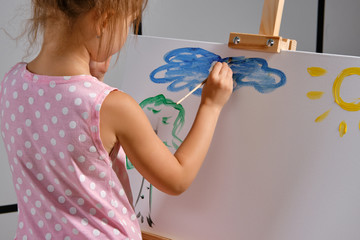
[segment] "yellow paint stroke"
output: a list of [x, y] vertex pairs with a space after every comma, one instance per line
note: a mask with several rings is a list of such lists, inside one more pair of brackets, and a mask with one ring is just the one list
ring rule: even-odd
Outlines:
[[314, 77], [317, 77], [325, 75], [327, 72], [327, 70], [320, 67], [309, 67], [307, 70], [310, 75]]
[[342, 121], [339, 126], [339, 129], [340, 137], [343, 137], [347, 132], [347, 125], [345, 121]]
[[329, 110], [325, 112], [315, 119], [315, 122], [322, 122], [329, 114], [331, 110], [332, 109]]
[[337, 77], [334, 82], [332, 91], [335, 102], [342, 108], [345, 110], [350, 111], [359, 111], [360, 109], [360, 103], [350, 103], [343, 101], [343, 100], [340, 96], [340, 91], [341, 85], [344, 79], [349, 76], [354, 75], [360, 75], [360, 68], [358, 67], [351, 67], [353, 68], [348, 68], [343, 70]]
[[314, 100], [319, 99], [323, 96], [324, 92], [318, 91], [311, 91], [307, 93], [307, 97], [312, 100]]

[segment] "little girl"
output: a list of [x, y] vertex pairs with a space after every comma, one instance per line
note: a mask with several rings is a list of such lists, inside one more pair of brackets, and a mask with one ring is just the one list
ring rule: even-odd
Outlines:
[[185, 191], [194, 179], [207, 153], [221, 109], [231, 95], [233, 83], [231, 70], [226, 63], [216, 63], [203, 88], [201, 100], [196, 118], [190, 131], [174, 156], [156, 135], [140, 106], [127, 94], [111, 87], [102, 82], [112, 55], [120, 50], [126, 40], [129, 28], [134, 23], [138, 23], [147, 0], [32, 0], [33, 14], [30, 32], [30, 45], [42, 36], [42, 47], [37, 57], [29, 63], [18, 63], [6, 74], [1, 86], [1, 132], [7, 153], [18, 200], [19, 215], [16, 239], [141, 239], [141, 233], [137, 219], [132, 206], [132, 201], [128, 178], [125, 167], [125, 153], [139, 172], [153, 185], [165, 193], [177, 195]]

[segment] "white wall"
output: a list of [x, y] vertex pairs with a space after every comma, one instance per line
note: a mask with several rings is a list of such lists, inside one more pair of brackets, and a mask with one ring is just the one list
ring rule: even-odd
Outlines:
[[[253, 33], [258, 33], [262, 11], [263, 0], [158, 0], [149, 0], [148, 8], [144, 14], [143, 31], [144, 35], [226, 43], [230, 32]], [[360, 55], [360, 49], [358, 45], [360, 33], [359, 20], [360, 0], [345, 0], [341, 1], [327, 0], [326, 9], [326, 25], [324, 48], [324, 52], [355, 55]], [[315, 51], [316, 42], [317, 0], [286, 0], [284, 10], [280, 35], [286, 38], [298, 40], [298, 50]], [[13, 37], [21, 32], [20, 23], [27, 18], [28, 7], [25, 6], [29, 1], [21, 0], [1, 1], [0, 16], [0, 28], [5, 28]], [[25, 46], [21, 41], [18, 45], [0, 29], [0, 76], [3, 76], [10, 66], [22, 59]], [[2, 142], [0, 148], [0, 206], [17, 203], [11, 180], [10, 172]], [[0, 215], [0, 239], [9, 239], [15, 231], [16, 225], [16, 214]]]
[[325, 23], [324, 46], [324, 52], [339, 54], [351, 55], [360, 56], [360, 0], [326, 0], [325, 13]]
[[[262, 14], [263, 0], [184, 0], [180, 1], [174, 0], [149, 0], [149, 5], [144, 15], [143, 31], [144, 35], [205, 41], [227, 43], [230, 32], [249, 33], [258, 34]], [[311, 51], [315, 51], [316, 43], [317, 0], [286, 0], [285, 3], [280, 34], [284, 38], [294, 39], [298, 41], [298, 50]]]
[[[6, 72], [10, 70], [9, 68], [15, 64], [23, 59], [25, 52], [27, 48], [24, 40], [20, 41], [15, 41], [14, 38], [18, 37], [22, 33], [25, 28], [25, 23], [27, 18], [29, 18], [30, 7], [31, 6], [27, 3], [31, 1], [19, 0], [14, 0], [10, 1], [2, 1], [0, 9], [0, 81]], [[5, 152], [1, 150], [0, 155], [0, 169], [2, 170], [8, 168], [7, 162], [5, 162], [6, 158]], [[1, 195], [0, 201], [0, 205], [4, 204], [4, 199]], [[4, 187], [1, 180], [0, 186], [0, 190]], [[0, 174], [0, 180], [4, 177]]]
[[[21, 21], [26, 18], [24, 3], [29, 1], [19, 0], [12, 0], [10, 1], [2, 1], [0, 10], [0, 79], [2, 79], [6, 71], [16, 62], [21, 61], [23, 54], [24, 46], [22, 43], [16, 44], [1, 28], [4, 28], [8, 33], [14, 37], [21, 32], [19, 26]], [[16, 203], [16, 197], [11, 178], [10, 169], [8, 163], [5, 149], [1, 139], [0, 141], [0, 206], [14, 204]], [[17, 225], [17, 213], [11, 213], [7, 214], [0, 214], [0, 239], [13, 239]]]
[[14, 238], [17, 225], [17, 218], [18, 214], [16, 213], [9, 213], [7, 214], [0, 214], [0, 239], [5, 240], [15, 239]]

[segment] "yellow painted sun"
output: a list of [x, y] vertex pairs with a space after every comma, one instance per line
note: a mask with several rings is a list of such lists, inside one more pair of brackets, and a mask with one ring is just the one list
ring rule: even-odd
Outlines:
[[[342, 71], [336, 78], [333, 84], [332, 93], [334, 98], [334, 102], [343, 109], [347, 111], [351, 111], [352, 112], [360, 110], [360, 103], [352, 102], [345, 102], [340, 96], [340, 89], [344, 79], [352, 75], [360, 75], [360, 67], [350, 67], [352, 68], [347, 68]], [[328, 72], [325, 69], [318, 67], [311, 67], [307, 69], [310, 76], [315, 77], [319, 77], [324, 75]], [[307, 93], [307, 97], [312, 100], [320, 99], [323, 96], [324, 92], [318, 91], [311, 91]], [[346, 134], [347, 130], [347, 125], [345, 121], [341, 121], [339, 125], [339, 132], [341, 138]], [[324, 120], [328, 116], [332, 109], [330, 109], [318, 116], [315, 120], [315, 122], [320, 122]], [[359, 127], [360, 129], [360, 122]]]

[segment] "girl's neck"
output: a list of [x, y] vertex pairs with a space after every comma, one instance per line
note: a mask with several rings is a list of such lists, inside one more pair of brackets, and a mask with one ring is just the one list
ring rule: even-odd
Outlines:
[[85, 55], [84, 57], [78, 54], [70, 53], [62, 53], [61, 55], [54, 53], [47, 49], [43, 48], [35, 59], [28, 63], [28, 70], [36, 74], [42, 75], [55, 76], [68, 76], [81, 75], [86, 74], [86, 75], [90, 74], [89, 67], [89, 59]]
[[61, 31], [61, 29], [53, 30], [55, 29], [45, 29], [44, 40], [41, 49], [37, 57], [28, 64], [28, 70], [39, 75], [58, 76], [72, 76], [77, 75], [90, 74], [89, 66], [90, 58], [90, 53], [87, 51], [86, 44], [77, 40], [80, 33], [75, 31], [71, 34]]

